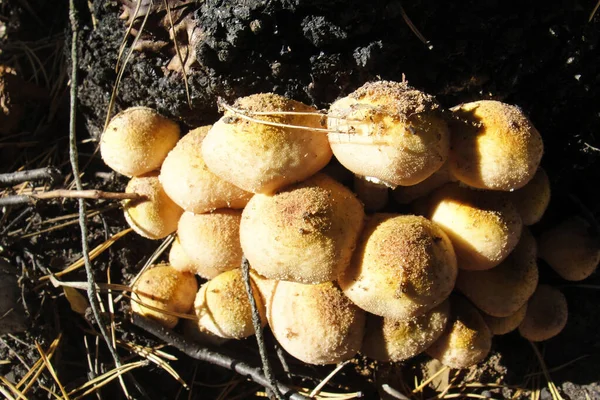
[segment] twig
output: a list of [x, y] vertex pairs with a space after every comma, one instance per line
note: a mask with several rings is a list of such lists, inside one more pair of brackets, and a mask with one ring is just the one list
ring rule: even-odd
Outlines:
[[57, 168], [51, 167], [45, 167], [47, 168], [42, 168], [22, 171], [18, 171], [9, 173], [0, 174], [0, 187], [12, 186], [13, 185], [24, 182], [29, 181], [46, 180], [55, 181], [61, 178], [61, 173]]
[[137, 200], [144, 197], [136, 193], [108, 192], [97, 190], [78, 190], [58, 189], [50, 191], [32, 194], [8, 196], [0, 198], [0, 206], [23, 204], [30, 204], [35, 202], [35, 200], [43, 200], [61, 198], [92, 199], [120, 200], [131, 199]]
[[[133, 324], [150, 333], [166, 343], [178, 349], [193, 358], [213, 364], [233, 371], [271, 390], [276, 389], [263, 374], [259, 368], [253, 367], [243, 361], [192, 342], [188, 341], [178, 334], [162, 326], [156, 322], [145, 318], [137, 314], [132, 315]], [[277, 387], [284, 398], [295, 400], [308, 400], [308, 398], [294, 391], [285, 385], [276, 382]]]
[[592, 21], [596, 13], [600, 6], [600, 0], [599, 0], [590, 14], [588, 21], [588, 23]]
[[[83, 190], [79, 169], [77, 145], [76, 130], [77, 83], [78, 79], [78, 60], [77, 56], [78, 22], [74, 0], [69, 0], [69, 18], [72, 32], [71, 55], [71, 61], [72, 65], [71, 74], [70, 99], [69, 142], [69, 152], [72, 171], [77, 190]], [[98, 326], [100, 332], [118, 369], [122, 366], [119, 356], [116, 350], [112, 345], [109, 335], [100, 314], [99, 307], [99, 303], [96, 294], [96, 285], [91, 263], [87, 239], [88, 235], [86, 215], [86, 205], [83, 198], [79, 198], [79, 222], [81, 233], [82, 250], [88, 285], [87, 292], [90, 305]], [[135, 386], [140, 390], [139, 384]]]
[[252, 310], [252, 320], [255, 331], [257, 342], [265, 376], [269, 381], [274, 389], [274, 395], [278, 400], [282, 400], [282, 396], [277, 387], [277, 382], [273, 374], [267, 353], [266, 347], [264, 341], [261, 319], [253, 292], [250, 275], [250, 267], [249, 262], [245, 256], [242, 259], [241, 269], [246, 291]]
[[[163, 0], [164, 5], [166, 9], [168, 18], [170, 23], [170, 28], [173, 33], [173, 40], [177, 55], [181, 64], [182, 71], [188, 105], [189, 108], [192, 109], [187, 73], [185, 69], [185, 63], [183, 58], [179, 47], [177, 41], [177, 33], [174, 25], [170, 7], [167, 0]], [[189, 57], [189, 49], [187, 55], [186, 53], [186, 58]]]
[[400, 7], [400, 11], [403, 18], [405, 22], [414, 34], [426, 45], [429, 50], [433, 50], [433, 45], [431, 45], [430, 41], [425, 38], [412, 22], [406, 13], [403, 7], [401, 5]]

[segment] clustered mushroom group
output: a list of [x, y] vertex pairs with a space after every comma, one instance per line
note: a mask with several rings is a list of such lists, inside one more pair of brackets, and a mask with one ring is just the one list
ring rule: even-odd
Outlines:
[[[425, 352], [452, 368], [466, 368], [484, 359], [490, 350], [492, 337], [518, 329], [522, 337], [539, 342], [557, 335], [567, 323], [567, 303], [560, 291], [548, 285], [538, 285], [538, 255], [567, 280], [584, 280], [598, 265], [600, 250], [583, 219], [571, 218], [536, 240], [526, 227], [540, 220], [550, 200], [549, 179], [539, 165], [544, 150], [541, 136], [519, 108], [496, 101], [478, 101], [443, 110], [433, 97], [400, 82], [371, 82], [332, 104], [327, 113], [275, 94], [258, 94], [238, 99], [214, 125], [194, 129], [180, 139], [179, 126], [150, 109], [136, 106], [113, 117], [101, 139], [101, 153], [108, 166], [132, 179], [125, 190], [143, 195], [144, 200], [129, 200], [124, 206], [126, 220], [137, 233], [151, 239], [161, 239], [177, 231], [168, 262], [147, 270], [133, 285], [132, 310], [174, 328], [179, 315], [195, 311], [195, 320], [186, 319], [183, 330], [195, 339], [217, 343], [253, 335], [252, 313], [240, 267], [244, 256], [249, 261], [256, 304], [262, 319], [286, 352], [309, 364], [332, 364], [351, 358], [358, 352], [381, 361], [401, 361]], [[198, 288], [196, 274], [206, 281]], [[354, 192], [346, 185], [354, 179]]]

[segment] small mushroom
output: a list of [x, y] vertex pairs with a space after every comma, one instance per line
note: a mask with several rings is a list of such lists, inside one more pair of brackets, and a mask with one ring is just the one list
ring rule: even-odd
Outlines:
[[355, 355], [360, 348], [364, 332], [365, 320], [365, 313], [349, 301], [337, 287], [331, 282], [313, 285], [282, 281], [277, 283], [268, 314], [269, 324], [276, 339], [288, 353], [306, 363], [319, 365], [336, 363], [349, 359]]
[[219, 269], [212, 268], [202, 268], [202, 266], [189, 257], [183, 248], [179, 240], [179, 237], [176, 237], [171, 247], [169, 254], [169, 264], [174, 268], [182, 272], [187, 272], [198, 275], [205, 279], [211, 279], [215, 277], [220, 273]]
[[252, 194], [241, 189], [213, 174], [206, 165], [201, 155], [202, 142], [211, 126], [204, 126], [193, 130], [183, 137], [169, 153], [163, 163], [159, 178], [166, 192], [172, 200], [185, 210], [198, 214], [208, 212], [220, 208], [232, 208], [236, 209], [245, 207]]
[[524, 225], [532, 225], [540, 221], [546, 210], [549, 204], [551, 195], [549, 178], [546, 173], [542, 168], [538, 168], [537, 172], [531, 180], [523, 187], [508, 194], [509, 198], [513, 203], [521, 216]]
[[165, 237], [174, 232], [177, 228], [178, 221], [183, 211], [181, 208], [168, 197], [159, 181], [157, 172], [152, 172], [146, 175], [132, 178], [126, 188], [126, 193], [136, 193], [145, 197], [140, 199], [128, 200], [124, 202], [124, 212], [125, 218], [132, 229], [142, 236], [151, 239], [160, 239]]
[[593, 232], [592, 227], [588, 221], [579, 217], [571, 217], [553, 228], [543, 233], [539, 239], [540, 258], [547, 262], [562, 278], [571, 281], [579, 281], [585, 279], [591, 275], [597, 267], [600, 260], [600, 239], [597, 233]]
[[456, 287], [474, 304], [482, 311], [496, 317], [507, 317], [517, 312], [528, 300], [534, 292], [538, 284], [537, 249], [535, 238], [531, 234], [528, 229], [523, 229], [521, 239], [512, 253], [499, 265], [487, 270], [479, 271], [459, 270]]
[[520, 108], [497, 101], [483, 100], [460, 105], [451, 109], [457, 118], [451, 126], [452, 134], [449, 164], [452, 174], [462, 182], [472, 187], [492, 190], [511, 191], [525, 186], [533, 177], [539, 165], [543, 152], [543, 144], [541, 136]]
[[454, 287], [457, 274], [456, 258], [449, 239], [439, 227], [423, 217], [417, 216], [386, 214], [375, 214], [368, 221], [361, 235], [350, 266], [340, 277], [339, 284], [347, 297], [359, 307], [373, 314], [399, 320], [405, 320], [422, 314], [443, 302], [450, 294]]
[[445, 331], [439, 339], [431, 346], [425, 352], [431, 356], [450, 368], [460, 369], [469, 367], [476, 364], [484, 359], [488, 354], [491, 348], [492, 335], [482, 316], [476, 308], [465, 299], [459, 296], [454, 295], [450, 297], [451, 317]]
[[435, 190], [428, 200], [423, 200], [425, 215], [441, 227], [451, 240], [457, 257], [459, 268], [469, 270], [483, 270], [493, 268], [505, 259], [516, 246], [520, 238], [522, 227], [522, 221], [514, 205], [503, 196], [497, 193], [485, 192], [468, 189], [452, 183]]
[[183, 250], [195, 265], [196, 273], [206, 277], [218, 275], [223, 272], [237, 268], [241, 265], [242, 257], [242, 250], [239, 235], [242, 210], [220, 209], [211, 213], [195, 214], [185, 211], [178, 222], [178, 237]]
[[566, 325], [568, 317], [568, 310], [566, 298], [559, 290], [548, 285], [539, 285], [537, 289], [529, 301], [525, 317], [519, 327], [519, 332], [524, 338], [535, 342], [547, 340], [559, 334]]
[[513, 331], [521, 324], [525, 317], [527, 309], [527, 303], [514, 313], [508, 316], [504, 317], [495, 317], [485, 313], [481, 313], [492, 334], [495, 335], [503, 335]]
[[417, 184], [433, 174], [446, 160], [449, 149], [449, 132], [447, 124], [441, 116], [441, 110], [433, 97], [411, 87], [403, 82], [378, 81], [367, 83], [346, 97], [338, 100], [331, 105], [327, 119], [329, 129], [335, 131], [329, 134], [329, 139], [334, 155], [347, 168], [358, 175], [376, 178], [391, 187], [399, 185], [406, 186]]
[[[162, 264], [150, 268], [143, 273], [132, 287], [132, 297], [131, 306], [132, 312], [136, 313], [148, 318], [155, 320], [167, 328], [173, 328], [180, 319], [176, 316], [167, 313], [187, 313], [192, 307], [198, 288], [196, 280], [193, 274], [178, 271], [168, 265]], [[153, 308], [145, 307], [146, 304]], [[159, 310], [166, 311], [166, 313], [158, 311]]]
[[303, 182], [286, 188], [273, 195], [256, 194], [250, 201], [242, 214], [240, 229], [241, 246], [252, 267], [260, 274], [269, 279], [287, 280], [305, 283], [319, 283], [335, 280], [348, 265], [363, 223], [364, 213], [362, 205], [351, 191], [324, 174], [318, 174]]
[[372, 314], [367, 315], [366, 329], [361, 351], [366, 356], [383, 362], [397, 362], [409, 359], [421, 353], [426, 349], [442, 335], [450, 316], [450, 310], [449, 301], [447, 300], [436, 307], [421, 315], [408, 320], [398, 320], [376, 316]]
[[[210, 129], [202, 144], [202, 155], [209, 169], [218, 176], [249, 192], [270, 194], [287, 185], [302, 181], [313, 175], [327, 165], [332, 156], [326, 133], [314, 130], [323, 128], [322, 123], [323, 116], [314, 108], [272, 93], [262, 93], [241, 98], [236, 101], [233, 107], [251, 115], [256, 112], [262, 113], [255, 118], [265, 122], [254, 122], [240, 117], [229, 111]], [[295, 128], [276, 126], [280, 124], [295, 126]]]
[[[252, 311], [240, 268], [238, 269], [224, 272], [202, 285], [196, 296], [194, 307], [198, 320], [199, 331], [207, 331], [219, 337], [231, 339], [242, 339], [255, 333], [252, 321]], [[256, 286], [251, 278], [254, 296], [263, 325], [266, 324], [266, 311]]]
[[164, 117], [152, 109], [145, 107], [133, 107], [120, 112], [111, 119], [101, 137], [100, 150], [104, 162], [113, 170], [127, 176], [139, 176], [160, 168], [169, 151], [174, 147], [179, 139], [180, 133], [179, 126], [174, 122]]

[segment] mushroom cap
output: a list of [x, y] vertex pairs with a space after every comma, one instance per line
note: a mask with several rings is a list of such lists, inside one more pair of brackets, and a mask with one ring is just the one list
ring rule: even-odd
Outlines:
[[171, 247], [169, 254], [169, 264], [174, 268], [182, 272], [188, 272], [194, 274], [196, 274], [205, 279], [212, 279], [221, 273], [220, 269], [210, 268], [202, 268], [202, 266], [189, 257], [183, 248], [179, 240], [179, 237], [176, 237]]
[[425, 180], [415, 185], [409, 186], [397, 186], [392, 192], [392, 196], [395, 201], [400, 204], [408, 204], [419, 198], [426, 196], [438, 188], [450, 182], [455, 181], [450, 172], [447, 161], [435, 172]]
[[146, 175], [131, 178], [126, 188], [126, 193], [136, 193], [146, 197], [146, 199], [128, 200], [124, 202], [124, 212], [125, 218], [132, 229], [142, 236], [151, 239], [160, 239], [165, 237], [174, 232], [177, 228], [178, 221], [183, 211], [179, 206], [170, 199], [164, 190], [158, 179], [157, 172], [152, 172]]
[[488, 354], [491, 348], [492, 335], [482, 316], [476, 308], [464, 298], [452, 295], [450, 298], [451, 317], [445, 331], [439, 339], [431, 346], [426, 351], [430, 356], [438, 360], [443, 364], [449, 367], [458, 369], [467, 368], [483, 360]]
[[[193, 274], [178, 271], [170, 266], [165, 264], [161, 264], [150, 268], [143, 272], [132, 288], [132, 297], [131, 306], [132, 312], [136, 313], [148, 318], [155, 320], [167, 328], [173, 328], [177, 323], [179, 318], [175, 316], [157, 311], [144, 306], [148, 305], [155, 308], [169, 312], [180, 313], [187, 313], [192, 307], [198, 288], [196, 280]], [[141, 304], [135, 300], [141, 301], [144, 305]]]
[[305, 127], [305, 129], [287, 128], [249, 121], [236, 116], [229, 111], [211, 128], [202, 144], [202, 155], [209, 169], [218, 176], [249, 192], [258, 193], [272, 193], [284, 186], [304, 180], [317, 172], [327, 164], [332, 156], [327, 137], [324, 132], [317, 132], [313, 128], [322, 128], [322, 115], [313, 107], [270, 93], [263, 93], [240, 98], [235, 102], [234, 107], [252, 112], [286, 111], [315, 113], [311, 115], [262, 115], [257, 118], [268, 122]]
[[497, 101], [483, 100], [459, 105], [451, 110], [457, 118], [451, 126], [451, 147], [449, 159], [450, 169], [455, 177], [470, 186], [482, 189], [509, 191], [521, 188], [532, 179], [539, 165], [543, 152], [543, 144], [541, 136], [520, 108]]
[[113, 170], [127, 176], [138, 176], [159, 169], [168, 153], [176, 144], [179, 139], [180, 133], [179, 126], [174, 122], [164, 117], [152, 109], [145, 107], [133, 107], [120, 112], [111, 119], [101, 137], [100, 150], [104, 162]]
[[[255, 334], [252, 318], [252, 310], [246, 291], [241, 269], [237, 269], [224, 272], [211, 280], [202, 285], [196, 296], [194, 304], [195, 313], [198, 318], [198, 326], [201, 331], [205, 330], [219, 337], [231, 339], [241, 339]], [[253, 293], [263, 326], [267, 323], [266, 312], [256, 286], [251, 278]]]
[[525, 338], [534, 342], [547, 340], [555, 336], [560, 333], [567, 323], [568, 315], [568, 310], [566, 298], [559, 290], [548, 285], [541, 284], [537, 289], [533, 295], [529, 300], [525, 317], [519, 327], [519, 333]]
[[362, 354], [379, 361], [390, 362], [396, 362], [406, 360], [419, 354], [426, 349], [442, 335], [450, 316], [450, 308], [449, 301], [447, 300], [436, 307], [421, 315], [408, 320], [398, 320], [376, 316], [368, 313], [365, 334], [361, 350]]
[[242, 249], [240, 244], [239, 233], [242, 210], [219, 209], [211, 213], [195, 214], [185, 211], [179, 220], [178, 231], [178, 238], [185, 253], [195, 263], [197, 272], [203, 276], [215, 276], [225, 271], [236, 269], [241, 265], [242, 257]]
[[527, 303], [526, 303], [514, 313], [508, 316], [504, 317], [495, 317], [485, 313], [481, 313], [492, 334], [495, 335], [503, 335], [513, 331], [513, 330], [517, 329], [525, 317], [527, 309]]
[[418, 216], [387, 214], [375, 214], [368, 220], [360, 238], [350, 266], [340, 277], [339, 284], [347, 297], [359, 307], [373, 314], [394, 319], [405, 320], [422, 314], [444, 301], [450, 294], [454, 286], [457, 274], [456, 258], [450, 240], [438, 226], [425, 218]]
[[351, 191], [331, 178], [323, 174], [318, 174], [305, 181], [288, 187], [273, 195], [256, 194], [243, 211], [240, 229], [241, 246], [252, 267], [260, 274], [270, 279], [287, 280], [305, 283], [318, 283], [335, 280], [348, 265], [363, 223], [364, 213], [362, 205]]
[[571, 281], [579, 281], [587, 278], [594, 272], [600, 260], [600, 239], [597, 235], [592, 233], [591, 226], [588, 221], [579, 217], [571, 217], [553, 228], [543, 233], [539, 239], [539, 249], [540, 257], [544, 260], [564, 279]]
[[479, 271], [459, 270], [456, 287], [477, 307], [484, 312], [495, 317], [507, 317], [517, 312], [528, 300], [534, 292], [538, 284], [537, 249], [535, 238], [531, 234], [528, 229], [523, 229], [521, 239], [512, 253], [502, 262], [497, 266], [487, 270]]
[[483, 270], [492, 268], [504, 260], [516, 246], [520, 238], [522, 227], [522, 221], [514, 205], [504, 196], [498, 193], [478, 191], [460, 187], [456, 184], [448, 184], [435, 191], [427, 202], [425, 215], [440, 226], [451, 240], [457, 257], [459, 268], [470, 270]]
[[513, 203], [517, 209], [520, 215], [524, 225], [532, 225], [540, 221], [546, 210], [549, 204], [551, 194], [549, 178], [546, 173], [542, 168], [538, 168], [537, 172], [531, 180], [523, 187], [508, 194], [509, 198]]
[[292, 282], [281, 281], [277, 283], [268, 314], [269, 324], [276, 339], [288, 353], [306, 363], [320, 365], [337, 363], [348, 359], [354, 356], [360, 348], [364, 333], [365, 319], [365, 313], [349, 301], [337, 287], [331, 282], [313, 285], [309, 285]]
[[220, 178], [210, 171], [203, 160], [201, 150], [203, 140], [211, 126], [203, 126], [193, 130], [179, 140], [177, 144], [168, 154], [162, 165], [159, 178], [166, 192], [172, 200], [185, 210], [195, 213], [204, 213], [220, 208], [244, 208], [253, 193], [247, 192]]
[[435, 172], [446, 160], [449, 149], [449, 129], [441, 114], [439, 106], [432, 97], [403, 83], [384, 81], [367, 83], [346, 97], [340, 99], [331, 105], [327, 119], [329, 129], [337, 131], [329, 134], [329, 141], [335, 157], [347, 168], [358, 175], [377, 178], [391, 186], [401, 185], [406, 186], [421, 182]]

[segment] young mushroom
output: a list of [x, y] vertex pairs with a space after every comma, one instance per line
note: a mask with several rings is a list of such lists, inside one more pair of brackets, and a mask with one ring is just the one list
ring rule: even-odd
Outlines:
[[201, 150], [203, 140], [211, 126], [203, 126], [193, 130], [183, 137], [169, 153], [163, 163], [159, 178], [166, 192], [172, 200], [185, 210], [198, 214], [208, 212], [220, 208], [243, 208], [251, 197], [252, 193], [247, 192], [220, 178], [210, 171], [203, 160]]
[[478, 271], [460, 270], [455, 286], [475, 305], [484, 312], [496, 317], [507, 317], [517, 312], [528, 300], [534, 292], [538, 284], [537, 249], [535, 238], [531, 234], [528, 229], [523, 229], [520, 241], [511, 254], [499, 265], [488, 270]]
[[484, 270], [494, 267], [504, 260], [516, 246], [520, 238], [522, 227], [522, 221], [514, 205], [504, 197], [497, 193], [483, 192], [461, 187], [457, 184], [448, 184], [434, 191], [428, 200], [423, 200], [421, 206], [424, 210], [426, 216], [441, 227], [451, 240], [458, 260], [459, 268], [469, 270]]
[[334, 155], [347, 168], [358, 175], [375, 178], [385, 185], [393, 187], [400, 185], [405, 186], [417, 184], [433, 174], [446, 160], [449, 149], [449, 132], [447, 124], [441, 115], [441, 110], [433, 97], [411, 87], [405, 82], [376, 81], [365, 84], [354, 92], [331, 105], [328, 115], [329, 139]]
[[167, 196], [159, 181], [157, 172], [152, 172], [143, 176], [132, 177], [126, 188], [126, 193], [137, 193], [145, 198], [130, 200], [126, 200], [123, 207], [125, 218], [132, 229], [142, 236], [151, 239], [161, 239], [174, 232], [177, 228], [178, 222], [183, 210]]
[[426, 351], [430, 356], [438, 360], [443, 364], [449, 367], [458, 369], [467, 368], [483, 360], [488, 354], [491, 348], [492, 335], [482, 316], [476, 308], [465, 299], [459, 296], [454, 295], [450, 297], [451, 317], [446, 329], [440, 338], [431, 346]]
[[127, 176], [139, 176], [155, 170], [159, 169], [169, 151], [176, 145], [180, 135], [180, 130], [177, 124], [147, 107], [133, 107], [120, 112], [111, 119], [101, 137], [100, 146], [101, 155], [105, 163], [113, 170]]
[[551, 195], [549, 178], [546, 173], [542, 168], [538, 168], [537, 172], [531, 180], [523, 187], [508, 194], [509, 199], [513, 202], [520, 215], [524, 225], [532, 225], [540, 221], [546, 210], [549, 204]]
[[202, 144], [202, 155], [209, 169], [219, 177], [249, 192], [270, 194], [287, 185], [302, 181], [319, 171], [328, 163], [332, 155], [326, 133], [314, 130], [323, 128], [322, 123], [323, 116], [314, 108], [272, 93], [261, 93], [238, 99], [232, 107], [227, 107], [225, 114], [209, 131]]
[[144, 272], [135, 283], [132, 288], [132, 295], [131, 308], [133, 312], [154, 320], [168, 328], [174, 328], [179, 319], [177, 316], [168, 313], [186, 313], [192, 308], [198, 287], [194, 275], [184, 272], [180, 272], [168, 265], [163, 264], [152, 267]]
[[351, 191], [324, 174], [318, 174], [305, 181], [288, 187], [273, 195], [256, 194], [243, 211], [240, 232], [241, 246], [252, 267], [260, 274], [267, 278], [307, 283], [320, 283], [337, 279], [339, 275], [348, 265], [363, 223], [364, 213], [362, 205]]
[[[196, 296], [194, 307], [200, 331], [207, 331], [221, 338], [240, 339], [247, 337], [255, 333], [252, 321], [252, 309], [246, 291], [240, 268], [224, 272], [211, 280], [202, 285]], [[256, 286], [251, 277], [251, 284], [253, 288], [253, 293], [263, 325], [266, 324], [266, 310]]]
[[185, 211], [178, 222], [178, 236], [182, 249], [194, 264], [196, 273], [204, 277], [216, 276], [223, 272], [238, 268], [242, 260], [242, 250], [239, 237], [242, 210], [220, 209], [211, 213], [201, 214], [195, 214]]
[[450, 316], [450, 310], [449, 301], [447, 300], [436, 307], [421, 315], [408, 320], [398, 320], [376, 316], [368, 313], [365, 334], [362, 345], [361, 353], [370, 358], [386, 362], [397, 362], [409, 359], [421, 353], [426, 349], [442, 335]]
[[288, 353], [306, 363], [320, 365], [337, 363], [351, 358], [359, 351], [363, 337], [365, 321], [365, 313], [349, 301], [337, 287], [331, 282], [313, 285], [309, 285], [292, 282], [281, 281], [277, 283], [270, 307], [267, 314], [272, 332], [279, 343]]
[[502, 317], [495, 317], [488, 314], [482, 312], [481, 314], [490, 330], [493, 335], [503, 335], [513, 331], [521, 324], [525, 317], [527, 309], [527, 303], [526, 303], [514, 313], [508, 316]]
[[517, 107], [496, 101], [484, 100], [459, 105], [451, 110], [457, 118], [451, 126], [452, 134], [449, 164], [452, 174], [458, 179], [468, 185], [476, 188], [493, 190], [510, 191], [523, 187], [532, 179], [539, 165], [543, 152], [543, 144], [541, 136], [523, 112]]
[[540, 258], [547, 262], [553, 270], [557, 272], [562, 278], [571, 281], [579, 281], [585, 279], [591, 275], [597, 267], [600, 260], [600, 238], [597, 233], [593, 232], [591, 224], [586, 220], [580, 217], [571, 217], [553, 228], [543, 233], [539, 239]]
[[547, 340], [559, 334], [565, 326], [568, 318], [568, 311], [566, 298], [559, 290], [548, 285], [539, 285], [539, 286], [529, 301], [525, 317], [519, 326], [519, 332], [524, 338], [535, 342]]
[[220, 274], [220, 270], [209, 266], [209, 268], [203, 268], [203, 265], [197, 262], [188, 256], [185, 250], [184, 250], [178, 237], [176, 237], [172, 244], [168, 257], [169, 263], [172, 267], [182, 272], [188, 272], [199, 276], [205, 279], [211, 279]]
[[417, 216], [386, 214], [375, 214], [368, 221], [361, 235], [350, 266], [340, 277], [339, 284], [347, 297], [359, 307], [371, 313], [392, 319], [405, 320], [422, 314], [443, 302], [450, 294], [454, 286], [457, 274], [456, 258], [450, 240], [438, 226], [423, 217]]

